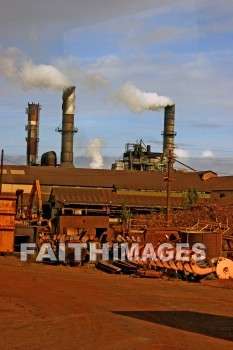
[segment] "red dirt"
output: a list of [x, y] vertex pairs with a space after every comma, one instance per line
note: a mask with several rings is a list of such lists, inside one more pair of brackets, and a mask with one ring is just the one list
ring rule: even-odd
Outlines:
[[77, 267], [73, 268], [32, 263], [23, 263], [15, 257], [0, 257], [0, 309], [1, 329], [0, 348], [5, 350], [20, 349], [98, 349], [104, 350], [159, 349], [212, 349], [232, 349], [233, 333], [233, 311], [232, 307], [233, 291], [233, 281], [206, 281], [202, 283], [192, 283], [159, 279], [143, 279], [120, 275], [109, 275], [89, 267]]

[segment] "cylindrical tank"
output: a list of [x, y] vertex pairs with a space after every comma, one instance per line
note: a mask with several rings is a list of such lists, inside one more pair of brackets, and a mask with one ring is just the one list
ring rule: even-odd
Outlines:
[[47, 152], [43, 154], [42, 153], [41, 160], [41, 166], [47, 166], [56, 167], [57, 165], [57, 157], [55, 152], [53, 151], [49, 151]]
[[175, 119], [175, 105], [171, 105], [173, 106], [169, 106], [165, 107], [164, 118], [164, 130], [162, 134], [163, 134], [163, 156], [166, 157], [168, 156], [170, 150], [171, 150], [173, 154], [174, 146], [174, 137], [176, 136], [176, 132], [174, 131]]
[[63, 92], [63, 100], [62, 109], [63, 113], [62, 124], [62, 128], [58, 130], [62, 133], [61, 150], [61, 162], [60, 166], [69, 167], [74, 167], [73, 162], [73, 134], [77, 132], [77, 130], [74, 126], [75, 101], [75, 87], [68, 87]]
[[28, 102], [28, 109], [27, 107], [26, 112], [28, 115], [28, 123], [25, 128], [27, 132], [27, 139], [26, 137], [27, 145], [27, 165], [36, 165], [37, 163], [38, 148], [39, 134], [39, 112], [41, 108], [42, 107], [38, 104], [33, 103], [29, 104]]

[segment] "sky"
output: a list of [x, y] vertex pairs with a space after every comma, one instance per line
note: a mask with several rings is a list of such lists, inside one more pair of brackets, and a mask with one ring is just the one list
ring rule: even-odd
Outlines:
[[25, 112], [28, 102], [40, 103], [42, 107], [40, 114], [39, 155], [47, 151], [54, 150], [60, 159], [61, 135], [54, 130], [62, 123], [62, 92], [64, 85], [76, 85], [76, 95], [75, 126], [79, 129], [74, 138], [74, 148], [75, 166], [80, 167], [91, 167], [110, 168], [112, 162], [122, 156], [126, 143], [134, 143], [142, 139], [145, 144], [150, 144], [154, 152], [162, 152], [162, 138], [164, 109], [152, 110], [145, 108], [133, 109], [122, 96], [125, 87], [132, 86], [146, 96], [163, 96], [174, 101], [176, 108], [175, 129], [177, 133], [175, 143], [177, 159], [197, 170], [212, 170], [221, 175], [233, 175], [233, 153], [232, 144], [233, 122], [233, 4], [231, 0], [117, 0], [45, 0], [36, 1], [22, 0], [1, 0], [0, 9], [0, 148], [4, 149], [5, 163], [26, 164], [26, 132], [27, 116]]

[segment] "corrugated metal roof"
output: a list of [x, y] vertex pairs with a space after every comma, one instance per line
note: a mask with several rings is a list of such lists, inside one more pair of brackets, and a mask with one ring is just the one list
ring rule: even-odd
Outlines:
[[[12, 184], [33, 184], [34, 179], [39, 179], [41, 186], [62, 186], [100, 188], [135, 189], [161, 191], [166, 191], [166, 183], [164, 180], [165, 174], [160, 172], [119, 171], [115, 170], [99, 169], [72, 168], [29, 166], [13, 166], [7, 165], [3, 167], [7, 174], [3, 174], [3, 183]], [[189, 172], [183, 173], [175, 170], [172, 175], [173, 180], [171, 184], [173, 192], [174, 191], [182, 192], [194, 187], [203, 192], [209, 192], [213, 189], [229, 190], [233, 190], [233, 176], [215, 177], [204, 181], [202, 178], [203, 172]]]
[[209, 179], [206, 183], [206, 188], [207, 188], [212, 191], [215, 190], [221, 191], [219, 190], [225, 191], [229, 191], [233, 190], [233, 176], [225, 176], [223, 177], [218, 177]]
[[[57, 187], [53, 187], [50, 198], [50, 200], [54, 199], [59, 202], [65, 204], [63, 205], [70, 204], [107, 205], [122, 205], [138, 207], [161, 207], [166, 206], [166, 195], [163, 196], [155, 194], [156, 195], [136, 194], [127, 194], [119, 192], [116, 192], [110, 189], [99, 189], [77, 188]], [[172, 206], [179, 207], [182, 205], [182, 197], [172, 197], [171, 202]]]
[[[157, 172], [122, 171], [99, 169], [90, 169], [74, 168], [68, 169], [60, 167], [31, 167], [25, 166], [20, 168], [19, 170], [24, 170], [25, 175], [11, 174], [12, 166], [4, 166], [7, 170], [7, 175], [3, 175], [3, 183], [26, 184], [32, 184], [35, 179], [39, 179], [41, 185], [68, 186], [111, 188], [114, 186], [117, 188], [150, 190], [166, 190], [166, 185], [164, 179], [165, 173]], [[196, 187], [200, 190], [203, 190], [203, 182], [197, 173], [191, 173], [185, 174], [174, 172], [172, 186], [176, 191], [184, 191], [191, 187]]]
[[[166, 191], [167, 184], [164, 180], [165, 174], [160, 172], [148, 173], [151, 175], [146, 175], [145, 172], [140, 172], [136, 177], [132, 177], [130, 181], [125, 181], [123, 182], [121, 178], [114, 184], [116, 188], [123, 189], [139, 189], [148, 190], [152, 189], [156, 191]], [[201, 178], [198, 173], [185, 173], [173, 172], [171, 176], [172, 181], [171, 184], [172, 190], [180, 192], [187, 191], [186, 189], [195, 187], [200, 191], [205, 191], [205, 181], [201, 180]]]
[[[24, 193], [23, 196], [23, 204], [26, 205], [28, 204], [30, 196], [30, 194], [26, 193]], [[44, 202], [48, 202], [50, 195], [48, 194], [42, 193], [41, 196], [43, 204]], [[34, 201], [35, 202], [39, 201], [38, 200], [37, 194], [36, 196], [35, 194]]]

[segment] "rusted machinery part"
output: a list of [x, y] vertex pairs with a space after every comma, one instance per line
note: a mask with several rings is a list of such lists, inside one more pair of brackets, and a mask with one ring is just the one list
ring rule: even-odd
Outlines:
[[137, 257], [137, 259], [131, 261], [136, 263], [140, 266], [143, 267], [147, 265], [148, 263], [148, 261], [146, 260], [144, 260], [139, 257]]
[[154, 262], [156, 263], [158, 267], [163, 268], [164, 268], [163, 263], [162, 265], [162, 260], [161, 262], [159, 258], [156, 258], [158, 259]]
[[218, 278], [221, 279], [228, 279], [233, 278], [233, 261], [229, 259], [222, 257], [220, 257], [217, 262], [216, 269], [216, 273]]
[[[160, 255], [158, 255], [158, 250], [159, 246], [156, 251], [156, 255], [158, 256], [157, 261], [157, 265], [158, 263], [159, 267], [168, 269], [172, 269], [172, 268], [169, 263], [169, 260], [167, 261], [163, 259], [166, 259], [166, 253], [167, 251], [171, 251], [170, 249], [164, 248], [160, 253]], [[173, 248], [172, 250], [174, 250]], [[175, 254], [175, 251], [174, 252]]]
[[[178, 270], [179, 270], [175, 263], [175, 260], [171, 260], [173, 259], [170, 260], [167, 262], [169, 266], [169, 268], [177, 271]], [[174, 258], [175, 259], [176, 250], [177, 249], [173, 248]]]
[[147, 260], [148, 265], [150, 265], [152, 267], [158, 267], [155, 260], [150, 258], [148, 259]]
[[148, 260], [148, 261], [152, 268], [153, 267], [158, 267], [155, 260], [151, 259]]
[[184, 254], [183, 255], [184, 258], [188, 258], [188, 261], [181, 261], [182, 265], [183, 265], [184, 271], [189, 272], [187, 273], [192, 273], [193, 275], [193, 271], [191, 267], [190, 268], [191, 255], [194, 253], [192, 249], [189, 250]]
[[171, 269], [171, 266], [170, 266], [168, 261], [161, 260], [161, 262], [164, 267], [164, 268]]
[[138, 248], [138, 252], [139, 256], [142, 256], [143, 254], [144, 248], [145, 250], [145, 245], [140, 245]]
[[181, 261], [175, 261], [175, 265], [177, 266], [178, 270], [183, 271], [184, 269], [184, 268]]
[[156, 260], [153, 260], [153, 265], [150, 266], [152, 266], [162, 268], [164, 268], [159, 259], [157, 257]]
[[185, 271], [189, 273], [192, 273], [193, 275], [194, 272], [190, 266], [190, 262], [184, 262], [183, 265]]
[[177, 266], [176, 265], [174, 260], [170, 260], [169, 262], [168, 260], [168, 264], [169, 264], [171, 269], [175, 270], [179, 270]]
[[139, 270], [138, 273], [140, 277], [158, 278], [160, 278], [162, 274], [162, 272], [161, 271], [149, 270]]
[[154, 264], [155, 263], [157, 267], [164, 268], [163, 264], [162, 263], [158, 257], [158, 246], [154, 246], [154, 248], [156, 259], [154, 260]]
[[214, 265], [210, 266], [202, 267], [200, 265], [199, 266], [195, 260], [191, 259], [189, 264], [190, 266], [190, 267], [195, 274], [200, 275], [206, 275], [216, 271], [216, 267]]

